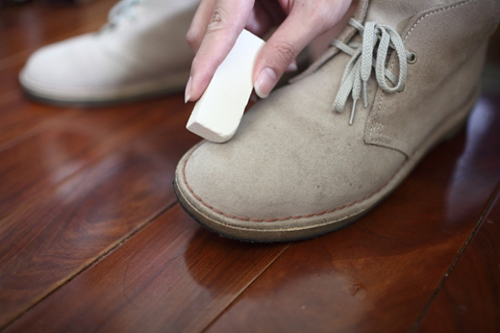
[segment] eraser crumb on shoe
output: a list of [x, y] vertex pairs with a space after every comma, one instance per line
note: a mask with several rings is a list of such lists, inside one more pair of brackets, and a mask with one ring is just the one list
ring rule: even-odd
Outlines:
[[255, 61], [258, 54], [265, 42], [261, 39], [244, 29], [232, 49], [224, 61], [219, 66], [205, 92], [196, 104], [188, 121], [186, 128], [190, 131], [212, 142], [222, 143], [230, 140], [237, 130], [253, 89], [253, 70]]

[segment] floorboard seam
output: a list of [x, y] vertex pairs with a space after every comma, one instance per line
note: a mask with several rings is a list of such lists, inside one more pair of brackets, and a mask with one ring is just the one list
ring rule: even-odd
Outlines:
[[282, 256], [287, 250], [291, 247], [292, 243], [288, 243], [274, 259], [257, 275], [243, 287], [225, 307], [221, 310], [219, 314], [212, 319], [204, 328], [199, 331], [204, 332], [214, 323], [221, 317], [225, 310], [231, 307], [239, 297], [241, 295], [259, 278]]
[[31, 305], [21, 312], [4, 326], [5, 327], [0, 327], [0, 331], [4, 331], [15, 322], [30, 311], [39, 304], [84, 272], [89, 269], [96, 265], [112, 253], [137, 234], [146, 228], [150, 225], [162, 215], [170, 210], [178, 204], [176, 200], [174, 200], [159, 210], [142, 225], [128, 234], [124, 236], [124, 238], [118, 241], [113, 245], [106, 251], [88, 264], [83, 267], [73, 275], [49, 292], [36, 301]]
[[447, 271], [436, 289], [433, 293], [417, 319], [412, 327], [410, 332], [417, 332], [424, 317], [427, 313], [433, 302], [442, 288], [455, 267], [458, 261], [479, 229], [482, 225], [485, 219], [492, 207], [495, 202], [496, 198], [500, 195], [500, 184], [498, 184], [490, 197], [486, 206], [466, 241], [464, 243], [460, 250]]

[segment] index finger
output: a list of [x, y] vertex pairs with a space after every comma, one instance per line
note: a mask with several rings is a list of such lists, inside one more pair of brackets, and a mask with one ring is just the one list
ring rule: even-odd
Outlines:
[[229, 0], [218, 0], [214, 8], [213, 13], [198, 51], [192, 63], [190, 81], [186, 89], [186, 100], [195, 101], [200, 98], [208, 85], [216, 70], [229, 53], [235, 43], [237, 38], [245, 26], [251, 13], [254, 4], [254, 0], [243, 0], [239, 1]]

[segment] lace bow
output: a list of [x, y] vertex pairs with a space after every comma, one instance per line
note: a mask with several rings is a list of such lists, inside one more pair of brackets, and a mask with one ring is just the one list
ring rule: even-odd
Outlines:
[[[348, 45], [337, 40], [333, 40], [332, 44], [352, 57], [345, 70], [341, 82], [340, 87], [333, 105], [333, 109], [337, 112], [343, 112], [350, 94], [352, 96], [353, 104], [350, 117], [349, 124], [352, 125], [357, 103], [362, 94], [364, 107], [368, 108], [368, 98], [367, 85], [373, 69], [375, 67], [375, 77], [379, 87], [386, 92], [391, 93], [404, 90], [407, 73], [407, 61], [415, 57], [415, 54], [407, 51], [400, 36], [392, 27], [372, 22], [367, 22], [364, 27], [360, 23], [353, 19], [348, 22], [362, 33], [362, 43], [357, 43], [353, 42]], [[397, 77], [386, 68], [391, 51], [391, 49], [395, 51], [397, 55], [399, 66], [399, 76]]]

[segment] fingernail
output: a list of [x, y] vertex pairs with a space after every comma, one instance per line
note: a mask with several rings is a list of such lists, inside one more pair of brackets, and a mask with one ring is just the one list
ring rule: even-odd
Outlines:
[[254, 84], [254, 88], [256, 93], [260, 98], [264, 98], [268, 97], [271, 91], [277, 82], [277, 76], [274, 70], [270, 68], [264, 68], [260, 73], [255, 83]]
[[287, 71], [290, 72], [294, 72], [298, 70], [298, 67], [296, 62], [293, 62], [288, 66]]
[[192, 77], [190, 76], [186, 86], [185, 93], [185, 103], [188, 103], [190, 99], [191, 88], [192, 82]]

